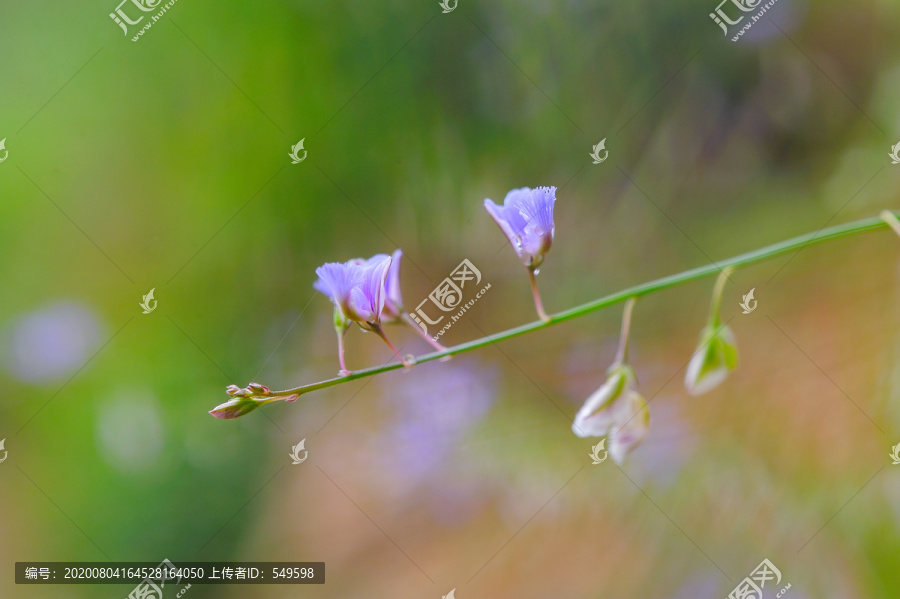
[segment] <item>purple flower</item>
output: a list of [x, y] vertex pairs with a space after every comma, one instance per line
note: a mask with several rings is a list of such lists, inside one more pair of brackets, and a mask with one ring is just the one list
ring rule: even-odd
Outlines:
[[327, 263], [315, 270], [319, 278], [314, 284], [314, 288], [330, 298], [345, 319], [356, 322], [365, 328], [365, 323], [380, 324], [382, 311], [385, 305], [385, 284], [392, 259], [384, 254], [365, 261], [357, 259], [342, 263]]
[[488, 198], [484, 203], [485, 208], [512, 244], [525, 266], [535, 270], [542, 263], [545, 255], [551, 247], [555, 229], [553, 215], [556, 187], [540, 187], [532, 189], [526, 187], [512, 190], [506, 195], [503, 205], [498, 205]]
[[381, 316], [385, 322], [395, 322], [400, 320], [404, 312], [400, 281], [400, 272], [403, 255], [402, 250], [398, 249], [390, 256], [383, 254], [377, 254], [367, 260], [360, 258], [349, 261], [355, 264], [371, 268], [387, 259], [391, 260], [384, 285], [385, 291], [384, 305]]
[[314, 288], [330, 298], [335, 305], [334, 322], [338, 340], [338, 352], [342, 375], [351, 374], [345, 364], [343, 337], [352, 322], [356, 322], [361, 328], [375, 333], [386, 343], [401, 362], [408, 366], [412, 364], [399, 354], [397, 350], [386, 337], [381, 326], [382, 314], [385, 309], [387, 297], [386, 284], [392, 258], [382, 254], [366, 260], [359, 258], [343, 263], [327, 263], [315, 270], [319, 278], [314, 284]]

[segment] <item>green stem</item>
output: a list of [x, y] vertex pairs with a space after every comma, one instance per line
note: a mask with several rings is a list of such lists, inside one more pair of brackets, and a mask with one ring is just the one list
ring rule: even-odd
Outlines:
[[720, 322], [721, 302], [725, 285], [734, 269], [734, 267], [730, 266], [722, 269], [714, 287], [710, 308], [709, 324], [713, 327], [718, 328]]
[[631, 319], [634, 305], [636, 301], [636, 297], [631, 297], [626, 303], [623, 315], [619, 346], [617, 352], [612, 368], [616, 368], [628, 363], [628, 353], [630, 333]]
[[[702, 266], [637, 285], [551, 315], [549, 321], [539, 320], [454, 346], [441, 351], [432, 352], [416, 358], [416, 363], [428, 362], [478, 349], [494, 343], [510, 339], [558, 324], [622, 302], [632, 297], [643, 296], [684, 283], [704, 278], [719, 273], [727, 267], [738, 267], [755, 263], [796, 250], [800, 250], [811, 244], [817, 244], [852, 235], [889, 227], [885, 221], [876, 216], [806, 234], [711, 264]], [[348, 375], [271, 393], [277, 395], [302, 394], [403, 368], [404, 363], [393, 363], [387, 365], [354, 371]]]

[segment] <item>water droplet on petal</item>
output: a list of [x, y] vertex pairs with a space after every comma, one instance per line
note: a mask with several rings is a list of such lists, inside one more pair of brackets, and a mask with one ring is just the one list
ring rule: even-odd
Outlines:
[[523, 247], [522, 241], [521, 237], [517, 235], [517, 236], [514, 237], [514, 243], [517, 249], [521, 250]]

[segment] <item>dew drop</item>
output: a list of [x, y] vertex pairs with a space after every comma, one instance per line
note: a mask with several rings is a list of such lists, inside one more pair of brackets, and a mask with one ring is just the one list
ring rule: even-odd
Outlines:
[[536, 276], [540, 274], [540, 270], [539, 268], [534, 270], [534, 275]]

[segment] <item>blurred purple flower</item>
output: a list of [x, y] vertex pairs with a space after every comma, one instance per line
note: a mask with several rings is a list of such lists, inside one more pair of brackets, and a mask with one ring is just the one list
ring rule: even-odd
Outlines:
[[36, 383], [53, 380], [66, 376], [83, 366], [100, 342], [104, 328], [93, 310], [82, 304], [70, 301], [61, 301], [20, 316], [9, 328], [0, 335], [0, 357], [10, 374], [22, 380]]
[[512, 190], [506, 195], [503, 205], [498, 205], [488, 198], [484, 203], [485, 208], [512, 244], [525, 266], [534, 269], [540, 265], [552, 244], [555, 229], [553, 215], [556, 187], [539, 187], [532, 189], [526, 187]]
[[495, 401], [496, 390], [495, 373], [474, 363], [468, 362], [437, 368], [410, 371], [400, 388], [393, 388], [384, 399], [395, 408], [394, 434], [390, 437], [390, 451], [406, 464], [406, 474], [414, 479], [430, 474], [440, 477], [443, 470], [439, 464], [456, 450], [471, 428], [483, 419]]

